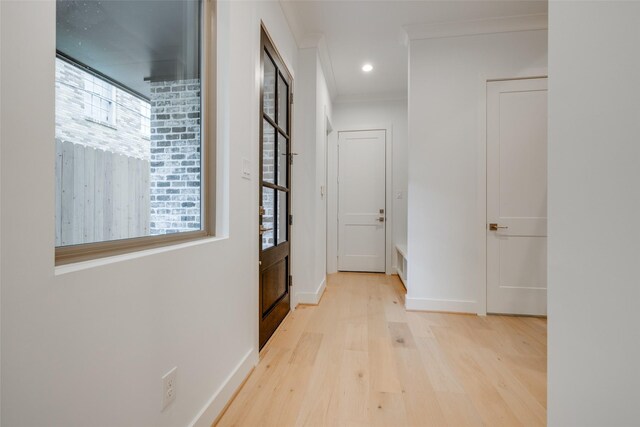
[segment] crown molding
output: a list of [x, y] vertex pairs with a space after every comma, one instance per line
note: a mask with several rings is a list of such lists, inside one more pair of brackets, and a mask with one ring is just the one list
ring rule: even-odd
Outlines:
[[548, 18], [547, 14], [537, 14], [535, 15], [527, 15], [506, 17], [467, 21], [458, 21], [422, 24], [413, 24], [403, 26], [409, 40], [415, 40], [454, 37], [500, 33], [539, 30], [543, 30], [548, 28]]
[[337, 96], [337, 86], [333, 69], [333, 65], [331, 59], [324, 36], [318, 41], [318, 54], [321, 66], [324, 73], [325, 79], [330, 96], [333, 101]]
[[383, 92], [383, 93], [348, 95], [340, 95], [334, 99], [334, 105], [336, 105], [366, 103], [385, 102], [399, 102], [408, 100], [407, 93], [405, 92]]
[[279, 3], [292, 34], [299, 49], [316, 48], [321, 66], [322, 68], [331, 98], [334, 99], [337, 95], [337, 87], [332, 63], [325, 40], [323, 33], [307, 33], [300, 24], [294, 9], [293, 1], [280, 0]]

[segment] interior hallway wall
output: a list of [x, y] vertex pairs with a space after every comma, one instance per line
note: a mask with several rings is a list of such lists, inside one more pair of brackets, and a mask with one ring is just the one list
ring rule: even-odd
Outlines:
[[[2, 424], [9, 426], [162, 426], [209, 425], [257, 359], [258, 314], [258, 153], [260, 58], [260, 24], [263, 20], [291, 71], [295, 74], [298, 50], [278, 2], [217, 1], [219, 21], [217, 185], [218, 237], [71, 267], [54, 267], [54, 140], [55, 2], [1, 1], [0, 35], [2, 56], [0, 184], [1, 224], [1, 369]], [[161, 377], [177, 365], [177, 399], [161, 413]], [[252, 161], [252, 179], [243, 179], [241, 171], [244, 158]], [[17, 159], [29, 159], [28, 169]]]
[[640, 296], [640, 190], [640, 60], [637, 53], [640, 40], [640, 3], [627, 1], [579, 2], [550, 1], [549, 14], [549, 247], [548, 424], [553, 427], [574, 426], [640, 426], [639, 394], [640, 384], [640, 334], [638, 311]]
[[325, 165], [326, 141], [326, 120], [332, 118], [332, 104], [317, 47], [300, 49], [298, 57], [299, 77], [294, 83], [294, 126], [296, 133], [292, 149], [296, 154], [292, 168], [293, 180], [292, 188], [294, 224], [293, 231], [292, 254], [295, 303], [318, 303], [326, 285], [326, 197], [321, 194], [321, 186], [326, 186]]
[[484, 155], [479, 149], [484, 117], [481, 113], [485, 107], [486, 80], [491, 79], [546, 75], [547, 59], [547, 30], [540, 30], [410, 41], [409, 90], [408, 203], [408, 282], [407, 307], [411, 309], [474, 312], [482, 311], [485, 302], [480, 299], [480, 288], [484, 280], [481, 252], [486, 225], [480, 214], [479, 185], [484, 185], [478, 175], [479, 163]]
[[337, 271], [338, 238], [337, 211], [338, 192], [337, 173], [338, 155], [337, 151], [338, 131], [345, 130], [369, 129], [379, 127], [391, 127], [391, 137], [386, 140], [392, 144], [391, 164], [392, 168], [392, 194], [387, 196], [392, 214], [392, 223], [386, 225], [392, 227], [392, 271], [395, 272], [396, 259], [395, 244], [407, 244], [407, 162], [408, 122], [407, 99], [399, 100], [341, 102], [334, 105], [333, 125], [334, 129], [330, 139], [328, 165], [328, 228], [327, 232], [328, 250], [327, 266], [329, 274]]

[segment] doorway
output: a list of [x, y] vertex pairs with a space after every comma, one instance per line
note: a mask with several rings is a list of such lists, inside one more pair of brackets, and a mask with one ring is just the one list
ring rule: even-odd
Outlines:
[[547, 78], [533, 78], [528, 79], [493, 81], [487, 83], [487, 186], [486, 194], [487, 220], [486, 238], [487, 264], [487, 312], [494, 313], [526, 315], [546, 315], [547, 287]]
[[362, 131], [340, 131], [338, 137], [338, 271], [375, 272], [385, 273], [386, 267], [386, 130], [364, 130]]
[[291, 125], [292, 77], [263, 27], [261, 34], [262, 51], [261, 56], [261, 91], [259, 175], [260, 179], [259, 204], [259, 348], [263, 347], [275, 331], [290, 310], [291, 262], [290, 232], [291, 224], [290, 208], [291, 204]]

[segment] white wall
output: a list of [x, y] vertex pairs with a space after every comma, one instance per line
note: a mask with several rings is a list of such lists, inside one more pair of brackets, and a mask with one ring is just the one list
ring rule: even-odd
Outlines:
[[[316, 171], [315, 192], [317, 217], [316, 222], [316, 245], [317, 251], [316, 255], [315, 282], [318, 283], [326, 280], [327, 268], [327, 199], [326, 195], [327, 179], [327, 121], [333, 122], [332, 104], [328, 87], [319, 56], [318, 55], [316, 63], [316, 138]], [[324, 188], [323, 193], [321, 193], [321, 188]]]
[[300, 49], [298, 59], [299, 77], [294, 83], [294, 123], [295, 133], [292, 150], [298, 154], [295, 158], [292, 170], [293, 178], [292, 188], [294, 224], [293, 229], [292, 253], [295, 303], [317, 303], [323, 293], [326, 282], [326, 198], [321, 196], [320, 187], [325, 184], [326, 118], [331, 119], [332, 106], [323, 70], [320, 63], [317, 47]]
[[409, 257], [407, 307], [415, 309], [482, 312], [483, 301], [479, 301], [479, 288], [482, 280], [481, 239], [486, 225], [480, 220], [479, 199], [479, 143], [483, 126], [481, 114], [486, 79], [505, 78], [546, 74], [547, 56], [547, 31], [526, 31], [520, 32], [410, 41], [409, 96], [408, 253]]
[[[286, 62], [294, 72], [298, 50], [277, 2], [218, 2], [220, 20], [219, 107], [219, 221], [221, 238], [97, 262], [80, 269], [54, 267], [54, 102], [55, 2], [2, 1], [1, 6], [2, 95], [1, 102], [1, 240], [2, 424], [14, 426], [167, 426], [188, 425], [212, 402], [201, 423], [209, 426], [233, 389], [257, 360], [258, 174], [259, 60], [260, 20], [264, 20]], [[178, 366], [176, 401], [161, 413], [161, 376], [174, 366]], [[242, 157], [253, 161], [253, 180], [241, 179]], [[211, 400], [238, 366], [237, 376], [231, 378], [231, 387], [223, 388], [218, 400]], [[29, 159], [28, 166], [15, 159]]]
[[640, 426], [640, 365], [640, 328], [638, 303], [640, 299], [640, 190], [640, 67], [638, 47], [640, 43], [640, 4], [636, 2], [573, 2], [551, 1], [549, 13], [549, 250], [548, 420], [550, 426]]
[[394, 248], [397, 243], [406, 244], [407, 232], [407, 131], [408, 127], [407, 100], [397, 100], [352, 102], [336, 103], [334, 107], [333, 123], [334, 131], [330, 140], [329, 155], [329, 167], [328, 198], [329, 202], [328, 239], [328, 272], [337, 272], [337, 255], [338, 251], [337, 234], [337, 140], [339, 131], [387, 127], [391, 126], [391, 136], [389, 140], [392, 145], [391, 155], [392, 173], [392, 194], [386, 196], [390, 204], [392, 223], [387, 225], [392, 227], [392, 266], [395, 273], [396, 258]]

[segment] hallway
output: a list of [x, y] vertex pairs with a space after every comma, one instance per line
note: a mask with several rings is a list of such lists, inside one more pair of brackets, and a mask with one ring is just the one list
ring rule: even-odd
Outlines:
[[259, 363], [219, 421], [218, 426], [281, 426], [304, 425], [322, 426], [373, 425], [384, 426], [544, 425], [546, 418], [546, 320], [537, 318], [406, 312], [404, 308], [404, 288], [397, 277], [377, 274], [340, 273], [331, 275], [319, 306], [299, 306], [284, 322], [262, 352]]

